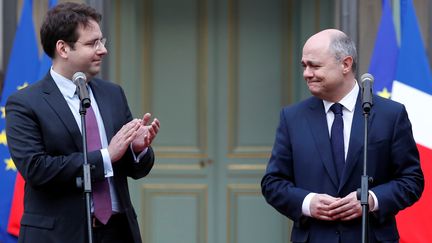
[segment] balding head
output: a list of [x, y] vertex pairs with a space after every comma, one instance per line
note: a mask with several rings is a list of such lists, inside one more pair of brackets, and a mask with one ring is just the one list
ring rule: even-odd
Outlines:
[[305, 45], [309, 43], [310, 42], [315, 43], [320, 42], [324, 42], [328, 44], [333, 40], [336, 36], [345, 35], [342, 31], [335, 29], [325, 29], [327, 30], [323, 30], [311, 36], [307, 41]]
[[303, 71], [303, 75], [312, 94], [317, 97], [328, 101], [337, 102], [347, 94], [352, 89], [355, 84], [355, 68], [356, 52], [355, 45], [345, 33], [335, 29], [326, 29], [310, 37], [306, 42], [303, 49], [302, 61]]
[[305, 44], [309, 46], [314, 46], [314, 48], [323, 48], [323, 50], [327, 50], [333, 55], [336, 60], [340, 62], [347, 56], [351, 56], [353, 60], [352, 67], [352, 71], [354, 75], [357, 70], [357, 53], [356, 49], [355, 44], [345, 33], [339, 30], [335, 29], [327, 29], [317, 33], [309, 38]]

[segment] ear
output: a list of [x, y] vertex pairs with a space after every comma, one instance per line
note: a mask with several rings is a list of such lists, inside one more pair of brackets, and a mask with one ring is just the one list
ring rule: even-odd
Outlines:
[[62, 40], [58, 40], [56, 44], [56, 51], [57, 55], [63, 58], [67, 58], [69, 54], [71, 47], [66, 42]]
[[347, 74], [351, 71], [352, 73], [352, 69], [353, 59], [351, 56], [349, 56], [345, 57], [342, 61], [343, 70], [343, 74]]

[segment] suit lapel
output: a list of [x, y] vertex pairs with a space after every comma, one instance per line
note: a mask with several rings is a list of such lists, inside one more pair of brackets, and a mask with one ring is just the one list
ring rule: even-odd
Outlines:
[[108, 142], [109, 144], [109, 142], [114, 135], [114, 131], [113, 124], [111, 117], [113, 117], [111, 113], [112, 111], [112, 107], [110, 107], [110, 103], [107, 99], [111, 98], [110, 97], [105, 91], [98, 80], [94, 79], [89, 84], [92, 90], [95, 99], [96, 99], [99, 111], [103, 121], [107, 138]]
[[71, 136], [75, 144], [80, 151], [82, 151], [82, 137], [81, 132], [69, 107], [66, 101], [58, 88], [55, 83], [50, 74], [47, 74], [43, 81], [43, 86], [42, 90], [44, 98], [48, 104], [57, 114], [58, 118], [62, 121], [66, 128], [68, 132]]
[[316, 146], [318, 150], [320, 156], [326, 170], [331, 180], [335, 186], [335, 188], [339, 188], [339, 182], [338, 177], [335, 166], [334, 167], [332, 152], [329, 135], [326, 116], [323, 104], [321, 100], [312, 97], [312, 102], [307, 111], [306, 118], [307, 116], [308, 123], [314, 137]]
[[[340, 183], [339, 192], [350, 178], [358, 162], [359, 163], [363, 163], [362, 159], [361, 161], [363, 151], [364, 141], [364, 119], [362, 105], [361, 97], [361, 93], [359, 93], [356, 104], [352, 124], [350, 138], [347, 156], [346, 163], [342, 176], [341, 185]], [[370, 126], [374, 116], [374, 111], [372, 108], [368, 121], [368, 126]], [[358, 181], [359, 179], [359, 183], [361, 179], [359, 176]], [[363, 168], [363, 166], [360, 167]]]

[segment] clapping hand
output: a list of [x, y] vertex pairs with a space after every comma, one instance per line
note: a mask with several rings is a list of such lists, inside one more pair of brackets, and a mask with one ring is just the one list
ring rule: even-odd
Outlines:
[[156, 136], [158, 132], [160, 127], [160, 123], [158, 119], [156, 117], [150, 124], [151, 115], [150, 113], [146, 113], [140, 122], [140, 127], [138, 128], [137, 135], [135, 138], [132, 143], [132, 147], [135, 152], [140, 152], [144, 150], [145, 148], [149, 147]]

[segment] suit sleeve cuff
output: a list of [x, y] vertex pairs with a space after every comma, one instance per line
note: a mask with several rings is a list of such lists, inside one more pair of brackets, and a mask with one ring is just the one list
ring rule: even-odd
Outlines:
[[134, 159], [135, 163], [139, 163], [139, 162], [142, 158], [147, 152], [148, 151], [148, 147], [146, 148], [141, 152], [140, 152], [137, 156], [133, 149], [132, 146], [132, 142], [130, 145], [130, 148], [132, 152]]
[[304, 199], [302, 205], [302, 214], [306, 216], [311, 217], [310, 209], [310, 205], [312, 198], [317, 194], [315, 193], [309, 193]]

